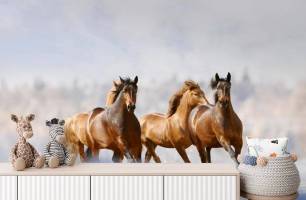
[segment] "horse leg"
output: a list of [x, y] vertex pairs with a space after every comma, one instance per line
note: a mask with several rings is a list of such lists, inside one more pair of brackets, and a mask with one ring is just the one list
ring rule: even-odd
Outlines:
[[199, 155], [201, 159], [202, 164], [203, 163], [206, 163], [205, 148], [204, 149], [200, 143], [199, 143], [195, 145], [197, 146], [196, 147], [198, 151]]
[[155, 151], [156, 146], [157, 145], [152, 142], [153, 141], [147, 140], [145, 143], [145, 145], [147, 149], [146, 158], [145, 162], [149, 162], [152, 156], [153, 156], [154, 161], [157, 163], [161, 163], [161, 161], [159, 157], [157, 155]]
[[137, 163], [141, 163], [142, 161], [142, 149], [141, 147], [140, 152], [139, 150], [136, 154], [136, 158], [135, 158]]
[[112, 157], [112, 161], [115, 163], [118, 163], [119, 161], [119, 153], [116, 151], [115, 150]]
[[211, 163], [211, 147], [206, 147], [206, 158], [208, 163]]
[[114, 150], [114, 155], [113, 153], [112, 161], [115, 163], [121, 163], [124, 157], [124, 152], [123, 154], [120, 150], [116, 149], [118, 150]]
[[242, 141], [241, 143], [235, 144], [233, 145], [235, 149], [235, 158], [237, 159], [240, 153], [241, 153], [242, 145]]
[[92, 149], [92, 158], [93, 162], [99, 162], [99, 149], [94, 149], [96, 148]]
[[220, 143], [223, 147], [229, 154], [232, 160], [235, 162], [236, 166], [240, 165], [239, 164], [238, 160], [237, 160], [235, 152], [232, 147], [229, 141], [225, 140], [222, 136], [219, 141]]
[[94, 153], [95, 150], [92, 150], [88, 147], [86, 150], [86, 157], [88, 161], [99, 161], [99, 151]]
[[137, 147], [134, 148], [129, 151], [131, 151], [131, 155], [133, 160], [133, 162], [141, 163], [142, 161], [141, 157], [142, 151], [142, 146], [141, 148]]
[[82, 163], [83, 162], [87, 160], [86, 156], [84, 152], [84, 144], [79, 141], [78, 144], [79, 152], [81, 159]]
[[175, 147], [178, 152], [184, 161], [186, 163], [190, 163], [190, 161], [184, 148], [182, 148], [182, 146], [178, 144], [176, 144]]
[[131, 153], [127, 150], [126, 150], [124, 155], [128, 161], [129, 162], [134, 162], [134, 159]]
[[151, 162], [150, 161], [152, 157], [151, 153], [150, 153], [148, 149], [145, 154], [145, 163]]

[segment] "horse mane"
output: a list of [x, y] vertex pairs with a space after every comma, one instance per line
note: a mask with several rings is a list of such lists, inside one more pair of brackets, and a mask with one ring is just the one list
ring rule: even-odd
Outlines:
[[124, 87], [126, 85], [132, 84], [134, 83], [132, 79], [128, 78], [123, 78], [124, 82], [119, 81], [115, 81], [115, 82], [117, 86], [113, 86], [113, 87], [109, 92], [107, 96], [107, 101], [106, 105], [108, 106], [114, 103], [118, 97], [121, 91]]
[[170, 98], [169, 103], [169, 109], [168, 107], [167, 117], [169, 117], [173, 115], [176, 111], [178, 107], [179, 106], [184, 93], [188, 90], [199, 89], [200, 89], [200, 86], [198, 84], [191, 80], [188, 80], [184, 82], [184, 84], [180, 90], [179, 90]]

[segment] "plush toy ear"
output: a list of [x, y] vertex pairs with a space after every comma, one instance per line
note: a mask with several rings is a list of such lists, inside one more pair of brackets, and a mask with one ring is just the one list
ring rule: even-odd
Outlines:
[[11, 120], [17, 123], [18, 122], [18, 118], [15, 114], [11, 114]]
[[33, 121], [35, 119], [35, 115], [33, 114], [29, 114], [26, 118], [27, 121]]
[[59, 119], [55, 118], [51, 119], [51, 124], [58, 124]]
[[47, 120], [46, 122], [46, 126], [50, 127], [51, 126], [51, 122]]
[[136, 85], [138, 81], [138, 77], [137, 75], [134, 79], [134, 84]]
[[59, 123], [60, 125], [64, 125], [65, 124], [65, 120], [60, 120]]

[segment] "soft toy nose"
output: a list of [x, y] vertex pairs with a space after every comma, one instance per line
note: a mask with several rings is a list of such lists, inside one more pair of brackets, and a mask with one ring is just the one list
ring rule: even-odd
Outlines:
[[23, 135], [24, 138], [27, 139], [31, 138], [33, 136], [33, 132], [26, 131], [28, 132], [24, 132]]
[[66, 142], [65, 136], [61, 135], [57, 135], [59, 136], [56, 136], [56, 141], [61, 144], [65, 144]]

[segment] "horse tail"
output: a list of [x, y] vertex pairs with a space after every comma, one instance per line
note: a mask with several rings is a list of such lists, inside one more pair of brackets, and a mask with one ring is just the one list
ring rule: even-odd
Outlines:
[[64, 131], [67, 143], [67, 149], [72, 153], [78, 153], [77, 139], [75, 133], [75, 131], [73, 129], [73, 119], [71, 118], [69, 118], [65, 120]]

